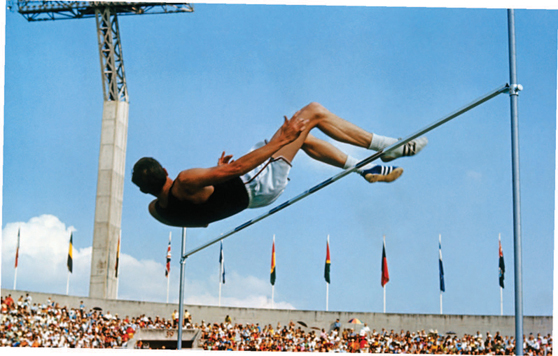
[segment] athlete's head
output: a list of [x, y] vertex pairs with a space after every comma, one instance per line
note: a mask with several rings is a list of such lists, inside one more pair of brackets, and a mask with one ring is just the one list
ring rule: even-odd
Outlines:
[[144, 157], [137, 161], [133, 167], [132, 178], [132, 182], [138, 186], [141, 192], [151, 194], [156, 196], [160, 193], [167, 179], [167, 173], [166, 171], [157, 160], [149, 157]]

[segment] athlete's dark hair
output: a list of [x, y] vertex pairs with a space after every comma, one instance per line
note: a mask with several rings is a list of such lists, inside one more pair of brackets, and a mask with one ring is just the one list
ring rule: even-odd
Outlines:
[[166, 172], [158, 161], [149, 157], [143, 157], [134, 164], [132, 175], [132, 182], [138, 186], [141, 192], [151, 194], [156, 196], [160, 193], [166, 181], [167, 176]]

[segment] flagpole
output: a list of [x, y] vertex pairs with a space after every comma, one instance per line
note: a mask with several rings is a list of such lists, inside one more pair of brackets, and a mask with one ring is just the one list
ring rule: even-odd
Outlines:
[[[169, 300], [169, 296], [170, 282], [170, 268], [168, 268], [167, 271], [167, 296], [166, 301], [168, 305]], [[169, 245], [171, 241], [171, 239], [172, 231], [170, 232], [169, 233]], [[167, 256], [168, 254], [168, 248], [167, 250]]]
[[70, 274], [72, 273], [73, 267], [73, 233], [71, 233], [70, 236], [69, 247], [67, 264], [68, 270], [67, 282], [66, 295], [69, 295], [69, 290]]
[[[221, 304], [221, 297], [222, 283], [220, 279], [221, 278], [219, 275], [219, 300], [218, 305], [220, 308]], [[222, 267], [220, 267], [220, 276], [222, 273]]]
[[[500, 315], [504, 315], [504, 297], [502, 291], [502, 287], [500, 284]], [[500, 233], [498, 233], [498, 250], [500, 250], [501, 245], [502, 247], [501, 241], [500, 239], [502, 234]], [[500, 251], [498, 251], [498, 257], [500, 257]]]
[[328, 311], [329, 297], [329, 283], [326, 282], [326, 311]]
[[[221, 301], [222, 283], [223, 263], [221, 261], [219, 269], [219, 300], [218, 304], [220, 308], [221, 305]], [[222, 257], [222, 245], [221, 246], [221, 251], [220, 253]], [[222, 244], [222, 242], [220, 243]]]
[[[443, 314], [443, 292], [441, 286], [440, 289], [440, 314]], [[440, 257], [440, 262], [441, 260], [441, 234], [439, 234], [439, 239]], [[441, 276], [440, 278], [442, 278]]]
[[167, 276], [167, 293], [166, 302], [168, 305], [169, 301], [169, 297], [170, 281], [170, 271], [169, 274]]
[[383, 291], [383, 299], [384, 303], [383, 308], [383, 313], [386, 313], [386, 288], [384, 284]]
[[[329, 284], [326, 280], [326, 311], [328, 311], [329, 299]], [[329, 249], [329, 235], [328, 233], [327, 240], [327, 246]]]
[[500, 315], [504, 315], [504, 302], [502, 292], [502, 287], [500, 287]]
[[119, 279], [119, 275], [120, 263], [119, 258], [120, 260], [121, 241], [121, 229], [119, 232], [119, 236], [117, 252], [117, 264], [115, 273], [116, 275], [116, 288], [115, 299], [118, 299]]
[[[272, 293], [271, 304], [273, 310], [274, 308], [274, 284], [272, 284]], [[275, 239], [275, 233], [273, 236], [273, 245], [274, 247]], [[276, 268], [276, 260], [275, 263], [274, 268]], [[276, 255], [272, 256], [275, 257], [275, 256]]]
[[[383, 287], [383, 313], [386, 313], [386, 282]], [[385, 250], [385, 235], [383, 235], [383, 240], [384, 248]]]
[[14, 282], [13, 290], [16, 290], [17, 274], [18, 263], [19, 257], [20, 238], [20, 229], [18, 226], [18, 237], [16, 249], [15, 263]]

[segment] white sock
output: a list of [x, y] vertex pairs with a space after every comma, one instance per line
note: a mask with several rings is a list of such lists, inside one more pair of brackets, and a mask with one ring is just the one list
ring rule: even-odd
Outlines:
[[[346, 169], [353, 167], [359, 162], [361, 161], [349, 155], [347, 155], [347, 159], [345, 163], [343, 168]], [[360, 173], [363, 169], [362, 167], [355, 171], [356, 173]]]
[[372, 137], [371, 144], [370, 143], [369, 149], [377, 151], [381, 150], [396, 143], [398, 140], [394, 138], [378, 135], [374, 133]]

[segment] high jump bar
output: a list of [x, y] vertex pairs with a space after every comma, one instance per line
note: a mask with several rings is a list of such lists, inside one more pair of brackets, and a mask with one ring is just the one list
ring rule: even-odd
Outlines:
[[327, 186], [377, 159], [414, 139], [419, 137], [449, 121], [457, 117], [487, 101], [503, 93], [507, 93], [511, 90], [518, 91], [522, 89], [518, 84], [511, 89], [509, 83], [502, 86], [482, 96], [465, 106], [444, 117], [420, 130], [393, 144], [358, 162], [355, 166], [348, 168], [341, 172], [329, 178], [291, 199], [273, 208], [267, 212], [236, 227], [228, 232], [222, 234], [218, 237], [185, 253], [182, 257], [184, 259], [246, 228], [267, 217], [268, 217]]

